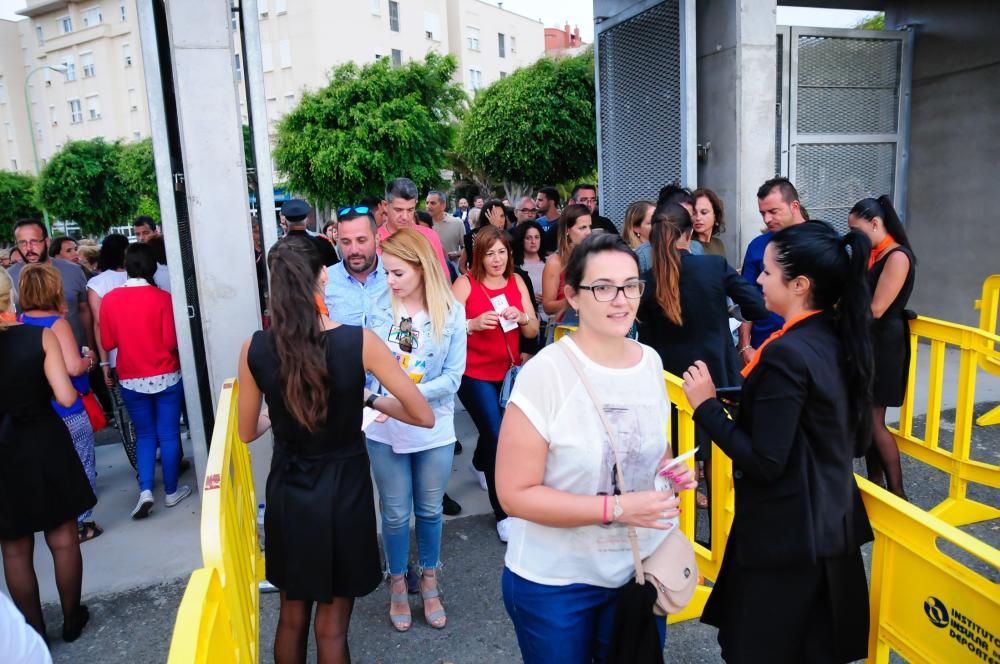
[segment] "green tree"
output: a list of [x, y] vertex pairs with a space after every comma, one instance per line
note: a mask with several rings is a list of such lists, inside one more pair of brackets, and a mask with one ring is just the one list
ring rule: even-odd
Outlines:
[[855, 29], [872, 30], [880, 31], [885, 30], [885, 14], [880, 12], [866, 17], [860, 21], [855, 25]]
[[543, 58], [530, 66], [516, 71], [477, 94], [464, 120], [458, 140], [457, 151], [462, 161], [471, 172], [484, 174], [483, 180], [502, 182], [509, 199], [514, 202], [533, 186], [560, 183], [592, 173], [596, 168], [596, 137], [594, 63], [592, 49], [578, 55], [556, 59]]
[[134, 213], [138, 204], [139, 192], [131, 187], [122, 171], [122, 147], [120, 143], [108, 143], [99, 137], [96, 139], [70, 142], [45, 165], [38, 182], [38, 201], [51, 214], [61, 219], [75, 221], [85, 235], [99, 235], [112, 226], [125, 223]]
[[149, 216], [159, 223], [160, 215], [153, 149], [151, 137], [134, 143], [117, 144], [120, 151], [119, 170], [123, 181], [130, 191], [134, 193], [136, 200], [135, 214]]
[[0, 171], [0, 245], [10, 242], [13, 237], [13, 226], [16, 221], [23, 218], [40, 218], [42, 214], [35, 202], [35, 194], [36, 178], [31, 175], [16, 172]]
[[333, 71], [328, 85], [318, 91], [305, 93], [298, 106], [279, 123], [274, 154], [276, 167], [291, 190], [304, 194], [320, 207], [357, 201], [364, 195], [381, 190], [387, 181], [400, 176], [410, 177], [422, 190], [441, 184], [440, 172], [447, 166], [446, 152], [453, 144], [456, 119], [462, 110], [466, 94], [452, 79], [457, 66], [453, 56], [432, 55], [396, 68], [386, 59], [361, 67], [354, 63], [343, 64]]

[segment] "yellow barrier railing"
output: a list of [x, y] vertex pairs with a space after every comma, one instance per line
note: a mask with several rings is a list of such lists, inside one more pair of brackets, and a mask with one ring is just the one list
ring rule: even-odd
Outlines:
[[[225, 630], [215, 623], [228, 622], [232, 657], [226, 660], [243, 664], [256, 664], [259, 660], [259, 580], [263, 574], [263, 561], [257, 537], [255, 492], [249, 450], [239, 438], [237, 418], [238, 385], [235, 379], [225, 381], [221, 391], [206, 469], [202, 499], [201, 541], [204, 570], [196, 571], [189, 583], [189, 593], [196, 581], [204, 586], [205, 582], [194, 577], [200, 572], [210, 570], [217, 574], [225, 611], [216, 610], [213, 604], [220, 601], [217, 594], [207, 597], [202, 589], [202, 603], [182, 603], [178, 616], [171, 648], [171, 662], [176, 648], [189, 653], [200, 632], [192, 629], [192, 625], [202, 624], [210, 613], [215, 635]], [[177, 662], [194, 661], [178, 657]]]
[[[969, 481], [1000, 489], [1000, 466], [971, 459], [971, 443], [977, 369], [985, 361], [1000, 361], [999, 338], [982, 330], [929, 318], [920, 317], [910, 323], [911, 359], [905, 399], [900, 409], [898, 428], [890, 428], [901, 451], [948, 474], [950, 481], [948, 498], [930, 511], [946, 522], [957, 526], [1000, 517], [1000, 509], [968, 499], [967, 490]], [[950, 450], [940, 445], [942, 403], [945, 387], [945, 358], [948, 347], [957, 348], [959, 355], [955, 417], [953, 439]], [[915, 434], [913, 422], [915, 414], [918, 354], [929, 352], [929, 370], [926, 382], [927, 393], [925, 425], [922, 437]], [[919, 344], [923, 340], [930, 344]]]
[[181, 602], [174, 628], [167, 664], [237, 664], [239, 651], [233, 639], [232, 620], [217, 569], [201, 567], [192, 574]]
[[[1000, 569], [1000, 551], [945, 523], [858, 476], [858, 482], [875, 535], [872, 553], [870, 588], [871, 625], [868, 650], [869, 660], [881, 664], [888, 663], [891, 649], [910, 662], [921, 663], [994, 662], [1000, 660], [1000, 591], [995, 580]], [[942, 550], [943, 545], [989, 571], [983, 575]]]
[[[990, 275], [984, 282], [981, 298], [975, 302], [975, 308], [980, 311], [979, 328], [989, 334], [1000, 335], [1000, 322], [997, 317], [1000, 313], [1000, 274]], [[1000, 361], [995, 357], [982, 356], [980, 360], [980, 368], [994, 375], [1000, 376]], [[987, 426], [1000, 424], [1000, 405], [978, 418], [976, 423], [982, 426]]]

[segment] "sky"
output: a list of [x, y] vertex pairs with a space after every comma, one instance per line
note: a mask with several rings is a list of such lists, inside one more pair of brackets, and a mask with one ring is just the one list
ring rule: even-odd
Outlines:
[[[531, 18], [541, 20], [546, 27], [561, 27], [567, 22], [572, 26], [579, 26], [584, 41], [589, 43], [593, 42], [593, 0], [503, 0], [504, 8]], [[851, 27], [870, 12], [782, 7], [778, 7], [778, 23], [788, 25], [804, 25], [814, 27]], [[0, 19], [17, 20], [21, 18], [13, 12], [26, 6], [25, 0], [0, 0]], [[492, 3], [496, 0], [486, 0]]]

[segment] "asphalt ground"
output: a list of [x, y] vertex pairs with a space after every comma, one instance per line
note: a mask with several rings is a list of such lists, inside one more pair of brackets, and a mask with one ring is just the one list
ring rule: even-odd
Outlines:
[[[350, 631], [350, 644], [353, 661], [363, 663], [409, 664], [517, 662], [519, 657], [512, 626], [503, 608], [499, 585], [504, 549], [496, 536], [492, 517], [487, 514], [451, 519], [444, 526], [442, 559], [445, 565], [442, 575], [443, 602], [450, 618], [445, 630], [433, 630], [423, 619], [418, 597], [411, 600], [415, 626], [406, 634], [396, 634], [389, 624], [387, 591], [384, 586], [356, 603]], [[62, 621], [57, 605], [45, 605], [54, 662], [117, 664], [160, 664], [166, 661], [176, 613], [187, 579], [183, 577], [122, 592], [87, 597], [92, 619], [79, 640], [69, 645], [57, 640]], [[720, 662], [714, 628], [690, 621], [668, 627], [666, 661], [672, 664]], [[927, 510], [947, 496], [948, 476], [904, 455], [904, 478], [911, 503]], [[261, 662], [272, 662], [271, 649], [279, 605], [277, 594], [264, 594], [261, 599]], [[1000, 426], [973, 429], [973, 458], [1000, 464]], [[995, 548], [1000, 548], [1000, 521], [990, 521], [962, 528]], [[990, 505], [1000, 505], [1000, 492], [980, 486], [971, 486], [969, 496]], [[954, 428], [954, 410], [942, 411], [943, 433]], [[979, 569], [994, 582], [999, 582], [997, 569]], [[978, 416], [996, 403], [983, 403], [975, 408]], [[917, 432], [923, 427], [923, 417], [914, 420]], [[704, 532], [704, 514], [698, 531]], [[943, 447], [951, 445], [944, 435]]]

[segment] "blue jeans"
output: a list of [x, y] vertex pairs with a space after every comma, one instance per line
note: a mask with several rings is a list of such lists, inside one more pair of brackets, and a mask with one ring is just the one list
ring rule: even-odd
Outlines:
[[[573, 584], [566, 586], [550, 586], [529, 581], [505, 568], [502, 575], [502, 589], [504, 605], [513, 623], [524, 664], [550, 664], [554, 662], [569, 664], [588, 664], [592, 662], [604, 662], [612, 634], [619, 590], [583, 584]], [[665, 617], [655, 616], [662, 649], [666, 636]]]
[[503, 381], [485, 381], [463, 375], [459, 386], [458, 395], [474, 423], [479, 433], [478, 443], [473, 458], [474, 467], [485, 474], [487, 483], [489, 499], [497, 522], [508, 517], [503, 510], [497, 497], [495, 485], [495, 470], [499, 431], [503, 413], [499, 403], [499, 396]]
[[177, 491], [179, 468], [182, 452], [180, 439], [179, 420], [183, 395], [182, 380], [174, 385], [156, 394], [145, 394], [122, 387], [120, 391], [126, 407], [136, 429], [136, 452], [140, 491], [152, 490], [154, 485], [157, 443], [159, 443], [164, 487], [166, 493], [171, 494]]
[[418, 452], [397, 454], [389, 444], [369, 440], [367, 444], [372, 471], [379, 491], [383, 542], [389, 574], [398, 575], [407, 572], [408, 564], [410, 515], [415, 514], [415, 528], [420, 566], [424, 569], [434, 569], [440, 566], [440, 555], [442, 531], [442, 501], [446, 486], [451, 474], [454, 451], [454, 443]]

